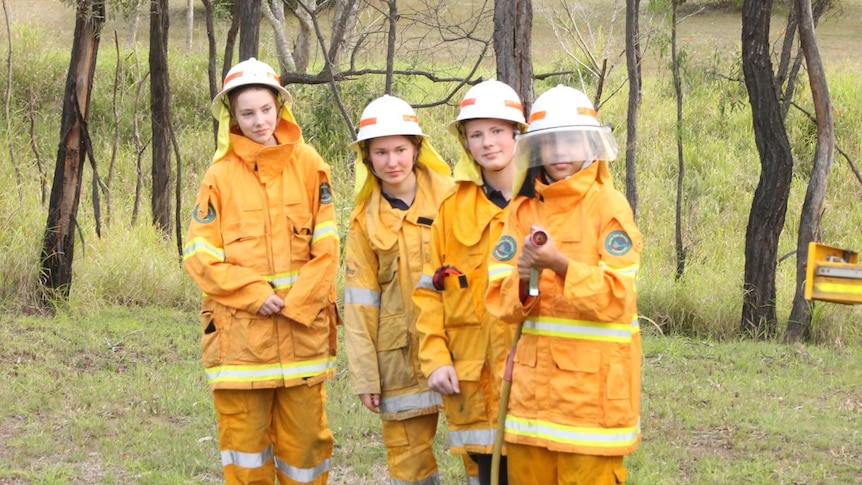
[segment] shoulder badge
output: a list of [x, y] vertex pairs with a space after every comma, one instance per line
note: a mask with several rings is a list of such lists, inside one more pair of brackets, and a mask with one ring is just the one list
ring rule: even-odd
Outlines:
[[511, 260], [514, 256], [517, 250], [517, 244], [514, 238], [510, 236], [502, 236], [493, 250], [492, 255], [496, 260], [503, 262]]
[[212, 204], [208, 204], [207, 210], [205, 213], [201, 210], [200, 205], [196, 205], [193, 212], [193, 217], [195, 221], [201, 224], [208, 224], [214, 221], [216, 217], [216, 212]]
[[613, 256], [622, 256], [628, 253], [632, 248], [632, 242], [627, 233], [623, 231], [614, 231], [607, 235], [605, 242], [605, 248], [608, 253]]
[[331, 204], [333, 202], [333, 198], [332, 194], [331, 189], [328, 183], [324, 182], [320, 185], [319, 195], [320, 203], [323, 205]]

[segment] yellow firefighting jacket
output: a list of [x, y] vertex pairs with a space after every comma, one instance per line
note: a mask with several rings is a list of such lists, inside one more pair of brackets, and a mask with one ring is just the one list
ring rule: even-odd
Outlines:
[[380, 183], [375, 183], [371, 194], [356, 206], [352, 214], [346, 245], [344, 306], [345, 324], [345, 340], [354, 394], [381, 394], [380, 414], [383, 420], [397, 420], [437, 412], [441, 403], [439, 394], [429, 389], [418, 362], [418, 337], [415, 326], [417, 314], [411, 295], [419, 280], [423, 266], [430, 256], [431, 224], [437, 216], [439, 204], [452, 187], [451, 177], [432, 170], [420, 163], [416, 166], [417, 192], [412, 206], [406, 211], [391, 208], [380, 192]]
[[[485, 299], [489, 311], [510, 323], [523, 323], [522, 335], [517, 345], [505, 433], [507, 442], [543, 447], [560, 452], [594, 455], [614, 456], [634, 453], [640, 440], [640, 422], [641, 342], [637, 317], [635, 280], [643, 244], [641, 234], [635, 224], [630, 207], [624, 196], [614, 189], [605, 162], [597, 163], [565, 180], [548, 185], [536, 181], [536, 198], [518, 197], [510, 204], [508, 222], [493, 252], [489, 265], [489, 289]], [[540, 296], [532, 298], [522, 296], [516, 264], [532, 225], [544, 227], [559, 250], [570, 258], [565, 280], [549, 270], [542, 271], [539, 282]]]
[[[439, 216], [432, 227], [431, 259], [426, 265], [413, 297], [420, 312], [416, 327], [420, 336], [419, 356], [423, 373], [428, 376], [441, 367], [452, 364], [458, 376], [461, 393], [442, 397], [449, 429], [450, 449], [453, 453], [492, 453], [495, 439], [501, 381], [506, 357], [511, 345], [514, 326], [508, 325], [485, 311], [484, 298], [488, 283], [487, 265], [491, 250], [502, 232], [506, 211], [497, 207], [485, 194], [483, 187], [470, 180], [458, 181], [455, 192], [442, 203]], [[443, 290], [436, 289], [433, 283], [434, 275], [443, 265], [449, 265], [459, 273], [443, 277]]]
[[[269, 388], [321, 382], [333, 374], [338, 315], [335, 306], [335, 277], [340, 253], [329, 167], [312, 147], [303, 143], [299, 127], [283, 118], [276, 132], [277, 146], [260, 145], [239, 134], [230, 133], [231, 148], [222, 159], [209, 167], [199, 190], [183, 258], [184, 267], [205, 295], [202, 312], [203, 340], [203, 362], [211, 389], [240, 389]], [[273, 292], [281, 297], [286, 304], [279, 315], [264, 317], [256, 313]]]

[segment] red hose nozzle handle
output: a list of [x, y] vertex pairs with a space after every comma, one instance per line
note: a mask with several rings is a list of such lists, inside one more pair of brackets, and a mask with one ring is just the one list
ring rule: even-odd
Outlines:
[[539, 229], [540, 230], [535, 230], [531, 232], [530, 239], [531, 243], [536, 246], [542, 246], [547, 242], [549, 238], [547, 233], [543, 230]]

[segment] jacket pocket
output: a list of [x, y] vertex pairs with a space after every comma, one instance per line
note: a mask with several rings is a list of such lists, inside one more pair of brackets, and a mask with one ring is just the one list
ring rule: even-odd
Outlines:
[[476, 292], [482, 292], [480, 286], [483, 277], [487, 276], [487, 270], [474, 269], [467, 274], [459, 276], [451, 275], [444, 278], [444, 290], [441, 292], [445, 315], [444, 321], [446, 327], [480, 325], [482, 312], [480, 306], [484, 293], [477, 298]]
[[378, 280], [381, 294], [380, 306], [381, 320], [387, 315], [402, 317], [405, 312], [403, 297], [399, 283], [398, 274], [400, 259], [396, 250], [379, 256]]
[[557, 409], [559, 413], [568, 415], [574, 419], [582, 418], [595, 419], [602, 417], [602, 408], [601, 397], [602, 385], [601, 378], [602, 352], [598, 349], [582, 346], [575, 348], [571, 343], [554, 341], [550, 347], [555, 366], [550, 375], [551, 394], [557, 402], [548, 403], [552, 409]]
[[[255, 218], [253, 213], [258, 211], [247, 211], [248, 220], [226, 222], [222, 226], [226, 262], [245, 267], [253, 267], [253, 263], [265, 264], [265, 257], [267, 253], [264, 235], [264, 226], [262, 221]], [[258, 263], [257, 259], [264, 258]], [[258, 213], [256, 217], [262, 217]]]
[[489, 421], [488, 412], [486, 404], [485, 387], [482, 377], [484, 365], [484, 360], [455, 360], [454, 366], [460, 385], [460, 394], [442, 396], [447, 419], [450, 424], [457, 425], [466, 425], [474, 423]]
[[[228, 364], [245, 363], [267, 363], [277, 361], [278, 354], [277, 343], [275, 331], [276, 319], [272, 317], [263, 317], [240, 310], [226, 307], [217, 307], [215, 314], [216, 325], [223, 332], [221, 345], [224, 349], [224, 356], [223, 363]], [[224, 322], [224, 326], [219, 326], [219, 320]]]
[[381, 378], [381, 388], [385, 391], [397, 390], [417, 384], [410, 348], [408, 335], [403, 314], [387, 317], [381, 317], [378, 330], [378, 344], [377, 349], [378, 367]]
[[308, 358], [329, 355], [330, 330], [331, 328], [330, 323], [334, 320], [333, 309], [332, 305], [328, 305], [322, 310], [321, 310], [308, 327], [292, 321], [282, 322], [289, 324], [293, 339], [294, 351], [294, 355], [299, 358]]
[[202, 330], [202, 352], [203, 364], [205, 368], [214, 367], [220, 365], [223, 361], [223, 349], [221, 345], [221, 332], [215, 322], [212, 309], [208, 308], [203, 308], [200, 313], [200, 322]]
[[632, 377], [628, 360], [622, 359], [620, 361], [611, 363], [609, 367], [606, 382], [606, 397], [604, 401], [604, 414], [603, 425], [608, 427], [631, 426], [636, 422], [636, 413], [633, 407], [631, 395], [631, 387]]
[[313, 237], [313, 219], [310, 213], [295, 211], [288, 211], [287, 218], [287, 222], [289, 230], [291, 257], [292, 261], [300, 265], [311, 260], [311, 248]]

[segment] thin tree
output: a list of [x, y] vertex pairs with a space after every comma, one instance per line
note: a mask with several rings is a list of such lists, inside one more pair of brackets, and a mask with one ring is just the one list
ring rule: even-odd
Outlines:
[[745, 239], [745, 259], [741, 329], [745, 335], [760, 338], [770, 338], [776, 331], [776, 291], [775, 278], [777, 262], [778, 241], [784, 224], [791, 183], [793, 161], [789, 142], [782, 120], [781, 106], [774, 81], [769, 38], [773, 0], [744, 0], [742, 15], [742, 65], [751, 108], [754, 133], [761, 166], [761, 173], [751, 206]]
[[4, 96], [4, 113], [6, 138], [11, 141], [8, 146], [9, 152], [10, 162], [14, 169], [19, 200], [24, 198], [23, 186], [24, 186], [22, 173], [16, 159], [16, 151], [12, 142], [15, 137], [12, 132], [12, 120], [10, 115], [12, 87], [12, 58], [13, 48], [10, 24], [10, 11], [6, 0], [3, 0], [3, 7], [5, 18], [5, 24], [8, 42], [7, 48], [6, 77], [6, 84]]
[[152, 193], [151, 204], [154, 226], [164, 235], [170, 235], [172, 228], [171, 175], [171, 156], [170, 95], [168, 60], [167, 54], [169, 22], [168, 0], [153, 0], [151, 4], [150, 17], [150, 41], [149, 64], [151, 79], [151, 97], [150, 101], [152, 134]]
[[637, 142], [638, 116], [641, 97], [641, 59], [639, 17], [640, 0], [626, 0], [626, 18], [625, 35], [627, 75], [629, 88], [628, 93], [626, 128], [626, 197], [632, 209], [635, 218], [637, 218], [638, 200], [637, 175], [636, 171], [637, 161]]
[[66, 80], [60, 131], [60, 139], [41, 254], [40, 283], [42, 287], [40, 306], [47, 311], [53, 311], [53, 302], [68, 299], [72, 281], [72, 266], [74, 255], [74, 232], [77, 226], [77, 214], [82, 185], [83, 168], [86, 154], [92, 156], [91, 143], [87, 134], [87, 121], [100, 37], [105, 15], [105, 6], [102, 0], [80, 0], [77, 4], [75, 29], [69, 68]]
[[804, 291], [807, 266], [808, 246], [810, 242], [819, 240], [819, 234], [826, 190], [834, 157], [835, 140], [831, 101], [824, 67], [815, 36], [815, 21], [811, 0], [796, 0], [795, 5], [797, 13], [801, 45], [805, 58], [817, 122], [817, 141], [812, 173], [807, 189], [799, 225], [797, 241], [796, 286], [793, 303], [787, 327], [786, 340], [792, 342], [810, 339], [811, 308], [804, 298]]
[[683, 114], [683, 94], [680, 70], [680, 56], [678, 52], [678, 45], [677, 29], [678, 25], [677, 16], [680, 0], [671, 0], [671, 64], [676, 103], [676, 115], [675, 136], [677, 148], [678, 173], [677, 178], [675, 216], [675, 236], [676, 266], [675, 279], [680, 280], [684, 274], [686, 259], [686, 250], [684, 246], [682, 222], [685, 169], [683, 131], [684, 133]]

